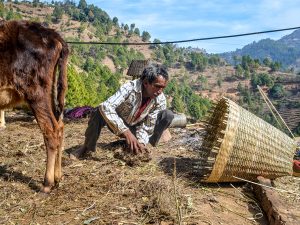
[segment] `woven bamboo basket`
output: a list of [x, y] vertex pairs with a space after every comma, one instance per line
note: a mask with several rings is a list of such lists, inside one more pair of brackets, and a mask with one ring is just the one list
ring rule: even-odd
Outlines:
[[251, 180], [255, 180], [259, 175], [272, 179], [278, 177], [292, 174], [293, 157], [296, 147], [296, 142], [284, 133], [248, 111], [239, 106], [232, 101], [226, 98], [222, 98], [216, 106], [209, 120], [200, 153], [201, 163], [195, 166], [198, 171], [203, 170], [201, 181], [208, 182], [230, 182], [241, 181], [235, 177]]

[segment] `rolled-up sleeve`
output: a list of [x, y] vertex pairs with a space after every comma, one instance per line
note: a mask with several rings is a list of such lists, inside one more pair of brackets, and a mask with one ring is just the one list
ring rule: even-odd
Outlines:
[[124, 124], [123, 119], [118, 116], [116, 109], [121, 103], [125, 101], [128, 96], [129, 96], [131, 91], [133, 90], [133, 86], [131, 82], [129, 82], [120, 87], [120, 88], [114, 95], [109, 98], [104, 102], [100, 104], [99, 109], [99, 110], [101, 114], [104, 118], [107, 124], [117, 136], [121, 134], [129, 128]]
[[156, 122], [158, 113], [161, 111], [166, 109], [166, 100], [164, 94], [159, 100], [157, 104], [149, 113], [145, 119], [141, 124], [137, 126], [136, 131], [136, 136], [139, 142], [145, 144], [145, 145], [148, 144], [149, 140], [150, 137], [152, 136]]

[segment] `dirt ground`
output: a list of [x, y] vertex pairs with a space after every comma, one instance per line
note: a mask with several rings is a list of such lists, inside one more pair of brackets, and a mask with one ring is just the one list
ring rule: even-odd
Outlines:
[[[0, 224], [125, 224], [158, 224], [162, 225], [177, 224], [219, 224], [244, 225], [257, 224], [264, 225], [268, 224], [264, 215], [253, 195], [250, 185], [245, 183], [221, 184], [206, 184], [200, 182], [195, 172], [191, 170], [192, 161], [197, 159], [197, 150], [200, 146], [202, 133], [196, 129], [171, 129], [172, 140], [155, 148], [150, 148], [152, 158], [151, 162], [129, 163], [119, 159], [121, 146], [118, 138], [104, 128], [96, 151], [79, 161], [70, 161], [68, 153], [82, 144], [87, 123], [87, 119], [82, 119], [78, 121], [65, 121], [65, 149], [63, 157], [63, 170], [64, 178], [59, 187], [47, 195], [40, 193], [39, 189], [42, 182], [45, 168], [45, 150], [41, 133], [33, 118], [19, 111], [7, 113], [7, 128], [0, 132]], [[286, 177], [282, 182], [278, 181], [280, 188], [286, 189], [293, 188], [293, 192], [300, 192], [300, 179], [293, 177]], [[290, 207], [299, 207], [300, 200], [298, 195], [285, 195], [289, 201]]]

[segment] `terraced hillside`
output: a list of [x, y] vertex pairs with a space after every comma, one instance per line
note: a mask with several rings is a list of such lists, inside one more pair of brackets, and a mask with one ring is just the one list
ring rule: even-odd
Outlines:
[[293, 130], [297, 127], [300, 126], [300, 76], [294, 76], [296, 77], [291, 77], [280, 82], [282, 84], [283, 84], [286, 89], [290, 94], [285, 100], [283, 106], [279, 108], [279, 112], [280, 114], [286, 122], [290, 129]]

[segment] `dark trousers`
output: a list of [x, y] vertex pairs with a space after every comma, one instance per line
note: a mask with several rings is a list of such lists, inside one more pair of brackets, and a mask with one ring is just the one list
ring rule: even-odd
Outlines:
[[[95, 151], [96, 149], [96, 144], [98, 139], [100, 135], [101, 130], [106, 124], [106, 122], [100, 113], [98, 108], [96, 108], [96, 110], [92, 112], [88, 124], [88, 126], [85, 133], [85, 142], [84, 144], [88, 151]], [[152, 146], [156, 146], [163, 132], [163, 131], [167, 129], [171, 123], [174, 117], [174, 115], [172, 111], [168, 110], [161, 110], [163, 111], [159, 112], [157, 117], [156, 124], [154, 128], [153, 135], [149, 138], [149, 142]], [[135, 126], [131, 126], [133, 127], [129, 127], [129, 128], [135, 135]]]

